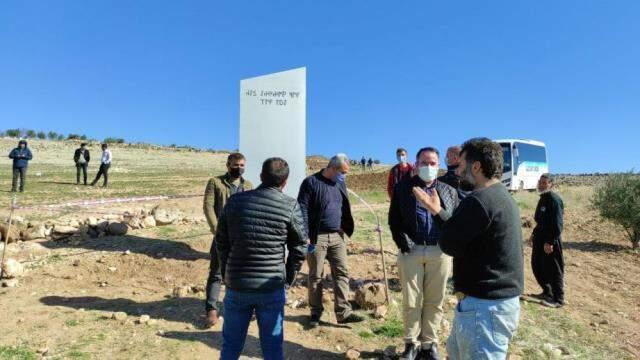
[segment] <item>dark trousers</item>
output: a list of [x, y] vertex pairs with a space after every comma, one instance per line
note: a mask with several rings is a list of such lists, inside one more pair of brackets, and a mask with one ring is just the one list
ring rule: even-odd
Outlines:
[[536, 280], [543, 290], [544, 293], [559, 302], [564, 302], [564, 291], [563, 287], [564, 267], [564, 263], [562, 245], [559, 241], [555, 242], [553, 246], [553, 252], [549, 254], [544, 253], [544, 246], [545, 242], [534, 238], [533, 243], [531, 262], [532, 269]]
[[218, 305], [219, 297], [221, 289], [222, 279], [219, 260], [214, 237], [211, 248], [210, 253], [210, 269], [209, 274], [206, 285], [206, 300], [205, 305], [206, 311], [214, 310], [218, 311]]
[[19, 180], [19, 189], [22, 193], [24, 191], [24, 187], [26, 176], [27, 171], [27, 167], [23, 167], [21, 168], [13, 168], [12, 187], [12, 191], [16, 191], [18, 187], [18, 178]]
[[80, 177], [82, 171], [85, 186], [87, 183], [87, 174], [88, 164], [86, 163], [77, 163], [76, 166], [77, 170], [76, 175], [76, 183], [79, 184], [80, 182]]
[[104, 176], [103, 186], [107, 186], [108, 182], [108, 171], [110, 167], [110, 164], [101, 164], [98, 172], [96, 176], [96, 177], [92, 183], [93, 186], [97, 183], [101, 176]]

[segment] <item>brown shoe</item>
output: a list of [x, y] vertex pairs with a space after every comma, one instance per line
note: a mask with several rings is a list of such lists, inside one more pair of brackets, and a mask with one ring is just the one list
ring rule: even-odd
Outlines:
[[206, 327], [209, 328], [214, 327], [217, 323], [219, 319], [217, 310], [209, 310], [207, 313], [206, 323]]

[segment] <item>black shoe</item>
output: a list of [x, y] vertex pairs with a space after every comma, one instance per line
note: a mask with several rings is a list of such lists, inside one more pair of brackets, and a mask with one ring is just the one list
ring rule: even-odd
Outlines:
[[555, 300], [543, 300], [541, 304], [544, 306], [552, 308], [559, 308], [563, 307], [564, 303], [563, 302], [559, 302]]
[[312, 328], [318, 327], [319, 325], [321, 316], [319, 315], [312, 314], [309, 319], [309, 326]]
[[399, 360], [414, 360], [418, 359], [419, 349], [415, 344], [411, 343], [407, 343], [403, 352], [400, 356]]
[[365, 320], [365, 318], [354, 313], [353, 313], [348, 316], [347, 317], [340, 320], [338, 320], [338, 324], [356, 323], [361, 322]]
[[423, 360], [440, 360], [440, 358], [437, 349], [437, 344], [435, 343], [431, 343], [428, 349], [423, 346], [421, 351], [420, 352], [420, 359]]

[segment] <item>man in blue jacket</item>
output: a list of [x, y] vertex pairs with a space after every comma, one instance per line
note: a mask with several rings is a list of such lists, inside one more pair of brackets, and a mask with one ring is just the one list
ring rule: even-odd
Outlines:
[[18, 178], [20, 179], [19, 190], [20, 192], [24, 192], [24, 186], [26, 178], [26, 174], [28, 165], [28, 161], [32, 159], [32, 154], [30, 150], [27, 146], [27, 142], [24, 140], [20, 140], [17, 148], [13, 149], [9, 154], [9, 158], [13, 159], [13, 171], [12, 188], [12, 192], [17, 192]]

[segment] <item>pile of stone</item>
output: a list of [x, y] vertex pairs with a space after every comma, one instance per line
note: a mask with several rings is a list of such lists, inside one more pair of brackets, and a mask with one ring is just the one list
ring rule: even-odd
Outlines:
[[27, 241], [41, 239], [47, 239], [56, 241], [63, 240], [85, 240], [89, 238], [97, 238], [107, 236], [124, 236], [131, 230], [150, 228], [167, 225], [190, 224], [199, 224], [205, 222], [204, 218], [197, 218], [190, 216], [185, 216], [181, 210], [159, 205], [150, 210], [142, 209], [131, 211], [126, 211], [120, 215], [116, 214], [105, 215], [100, 217], [89, 217], [84, 219], [72, 218], [68, 219], [42, 222], [28, 221], [21, 217], [14, 218], [11, 234], [7, 233], [7, 224], [0, 224], [0, 239], [9, 238], [10, 242], [18, 240]]

